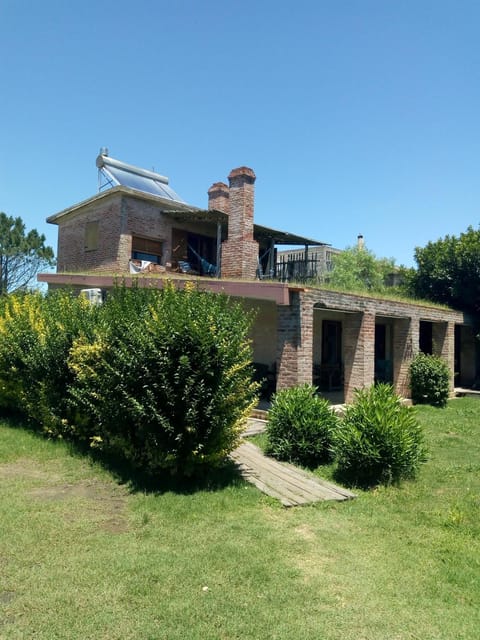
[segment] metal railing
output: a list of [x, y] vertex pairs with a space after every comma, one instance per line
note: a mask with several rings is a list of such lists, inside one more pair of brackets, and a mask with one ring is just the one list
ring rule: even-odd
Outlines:
[[322, 261], [315, 255], [308, 255], [295, 253], [291, 255], [287, 254], [279, 256], [275, 266], [275, 271], [273, 278], [282, 282], [287, 282], [291, 281], [300, 282], [305, 282], [316, 279], [322, 274]]

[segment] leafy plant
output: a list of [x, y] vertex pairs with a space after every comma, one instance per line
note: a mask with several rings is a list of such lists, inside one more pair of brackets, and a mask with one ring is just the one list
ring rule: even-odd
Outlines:
[[415, 476], [421, 463], [427, 459], [423, 433], [412, 408], [402, 404], [400, 397], [395, 394], [391, 385], [379, 384], [366, 389], [357, 391], [354, 403], [347, 407], [341, 427], [335, 434], [335, 450], [338, 474], [343, 480], [358, 486], [372, 486], [380, 483], [387, 484]]
[[197, 468], [218, 463], [236, 446], [245, 421], [256, 401], [257, 385], [252, 381], [251, 348], [248, 336], [251, 319], [240, 306], [233, 303], [225, 296], [206, 293], [190, 288], [180, 291], [171, 286], [162, 291], [119, 288], [111, 294], [102, 308], [102, 321], [96, 328], [94, 340], [81, 337], [73, 344], [68, 364], [75, 377], [70, 388], [71, 405], [78, 412], [77, 427], [79, 437], [88, 438], [92, 445], [116, 451], [147, 471], [154, 472], [166, 468], [188, 474]]
[[413, 402], [417, 404], [430, 404], [434, 406], [441, 407], [446, 406], [450, 391], [450, 372], [447, 364], [441, 357], [419, 353], [413, 360], [410, 366], [410, 382], [412, 398]]
[[340, 253], [333, 256], [333, 269], [328, 275], [327, 281], [331, 286], [336, 287], [342, 290], [353, 291], [357, 290], [381, 292], [385, 290], [386, 285], [386, 281], [391, 273], [395, 271], [394, 259], [381, 258], [377, 258], [374, 253], [366, 248], [353, 247], [349, 247]]
[[268, 416], [267, 431], [268, 438], [267, 453], [277, 458], [307, 465], [314, 465], [328, 460], [331, 455], [332, 434], [337, 427], [338, 419], [331, 409], [327, 401], [316, 395], [317, 390], [314, 386], [306, 384], [299, 386], [282, 390], [274, 394], [271, 409]]

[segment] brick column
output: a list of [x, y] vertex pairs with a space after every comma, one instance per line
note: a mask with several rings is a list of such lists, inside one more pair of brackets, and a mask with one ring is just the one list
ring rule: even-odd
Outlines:
[[221, 276], [227, 278], [231, 277], [238, 278], [254, 279], [257, 273], [259, 250], [258, 242], [253, 239], [254, 217], [254, 185], [256, 177], [252, 169], [244, 166], [231, 171], [229, 175], [229, 210], [228, 239], [222, 244], [222, 261]]
[[411, 398], [409, 367], [412, 360], [419, 351], [419, 335], [420, 323], [417, 318], [403, 318], [394, 320], [393, 331], [393, 382], [396, 393], [406, 398]]
[[217, 182], [212, 185], [208, 191], [208, 209], [220, 211], [228, 214], [229, 210], [229, 187], [225, 183], [221, 182]]
[[454, 387], [454, 370], [455, 366], [454, 351], [454, 330], [455, 326], [453, 322], [445, 322], [443, 323], [433, 323], [432, 330], [432, 348], [433, 354], [442, 357], [447, 363], [450, 373], [450, 381], [449, 379], [450, 392], [453, 393]]
[[304, 294], [291, 292], [291, 304], [287, 306], [278, 306], [277, 345], [277, 390], [305, 383], [312, 384], [313, 354], [313, 302], [307, 299]]
[[354, 395], [354, 390], [371, 386], [374, 382], [375, 327], [375, 314], [370, 312], [347, 314], [343, 324], [343, 351], [344, 373], [344, 398], [346, 403], [352, 402]]

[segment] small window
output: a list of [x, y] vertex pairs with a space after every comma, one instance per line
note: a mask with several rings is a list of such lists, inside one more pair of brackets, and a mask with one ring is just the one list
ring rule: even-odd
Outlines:
[[132, 239], [132, 258], [139, 260], [146, 260], [157, 264], [161, 264], [162, 252], [162, 243], [161, 241], [138, 237], [134, 236]]
[[98, 239], [99, 225], [98, 221], [91, 221], [86, 223], [85, 234], [85, 250], [90, 251], [98, 249]]

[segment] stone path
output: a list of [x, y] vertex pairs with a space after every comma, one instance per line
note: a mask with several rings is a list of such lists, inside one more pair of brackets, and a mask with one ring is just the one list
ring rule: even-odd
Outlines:
[[[269, 496], [279, 499], [283, 505], [287, 507], [303, 505], [319, 501], [330, 500], [342, 501], [356, 497], [352, 492], [316, 477], [292, 465], [279, 462], [264, 455], [259, 448], [252, 443], [245, 440], [230, 456], [238, 466], [243, 477]], [[244, 435], [251, 435], [262, 432], [265, 427], [265, 420], [251, 419]]]

